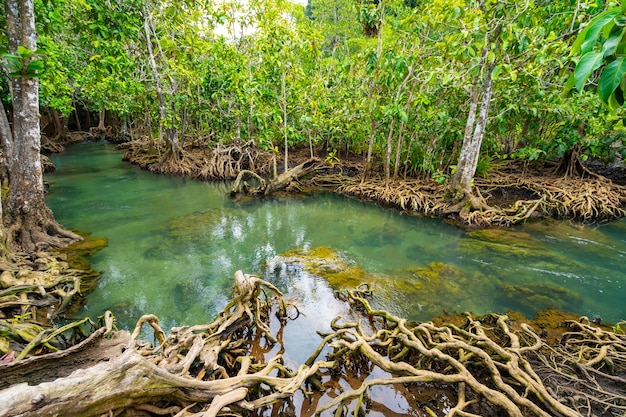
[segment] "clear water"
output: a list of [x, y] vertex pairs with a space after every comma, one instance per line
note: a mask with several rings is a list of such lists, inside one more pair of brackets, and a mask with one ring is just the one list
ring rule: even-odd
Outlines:
[[[107, 143], [83, 143], [51, 157], [58, 170], [46, 177], [51, 186], [47, 201], [59, 222], [69, 228], [89, 231], [95, 236], [108, 238], [109, 246], [92, 257], [92, 267], [105, 273], [81, 315], [95, 316], [110, 308], [115, 313], [121, 328], [132, 328], [141, 314], [155, 313], [165, 327], [209, 322], [230, 298], [233, 272], [240, 268], [247, 273], [263, 274], [266, 261], [291, 249], [327, 246], [340, 253], [349, 263], [360, 266], [368, 275], [367, 280], [377, 289], [376, 304], [408, 319], [427, 320], [444, 310], [480, 313], [517, 310], [531, 316], [536, 309], [552, 306], [590, 317], [600, 316], [608, 323], [626, 318], [625, 288], [626, 282], [626, 222], [620, 221], [595, 227], [582, 227], [563, 222], [544, 222], [512, 229], [470, 233], [436, 219], [422, 219], [327, 193], [299, 198], [280, 198], [238, 203], [228, 197], [229, 184], [209, 184], [192, 180], [154, 175], [121, 161], [122, 153]], [[325, 330], [331, 320], [345, 308], [332, 295], [342, 284], [305, 273], [296, 274], [271, 262], [272, 267], [264, 276], [297, 302], [305, 316], [285, 337], [300, 342], [308, 338], [316, 345], [320, 340], [310, 329]]]

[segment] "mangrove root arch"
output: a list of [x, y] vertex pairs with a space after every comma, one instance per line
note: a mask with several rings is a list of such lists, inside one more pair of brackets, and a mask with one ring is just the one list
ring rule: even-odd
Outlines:
[[[132, 335], [126, 333], [126, 347], [123, 353], [57, 379], [32, 385], [20, 383], [0, 391], [0, 416], [80, 415], [120, 415], [231, 416], [258, 415], [272, 408], [272, 415], [296, 416], [295, 408], [287, 406], [297, 394], [306, 399], [308, 415], [365, 415], [374, 401], [368, 396], [372, 387], [390, 385], [418, 390], [425, 385], [439, 387], [455, 394], [447, 411], [448, 416], [546, 416], [623, 415], [625, 408], [626, 336], [580, 322], [570, 322], [559, 346], [551, 347], [525, 323], [515, 327], [505, 315], [488, 315], [478, 320], [467, 314], [463, 324], [410, 323], [385, 311], [373, 309], [367, 299], [370, 290], [363, 288], [348, 292], [344, 299], [351, 305], [355, 322], [333, 320], [330, 332], [322, 335], [322, 341], [306, 362], [296, 370], [287, 369], [278, 354], [266, 362], [252, 347], [264, 345], [268, 354], [272, 345], [281, 342], [282, 327], [288, 321], [287, 308], [278, 289], [259, 278], [236, 271], [232, 300], [211, 324], [199, 326], [174, 328], [167, 339], [154, 315], [143, 316]], [[154, 345], [136, 340], [145, 322], [153, 328], [158, 341]], [[409, 403], [426, 416], [437, 415], [428, 404]], [[274, 314], [282, 325], [275, 336], [270, 333], [269, 320]], [[361, 375], [360, 384], [336, 383], [348, 375]], [[28, 359], [33, 367], [45, 357]], [[324, 390], [334, 390], [331, 396], [324, 396]], [[72, 359], [65, 357], [65, 365]]]

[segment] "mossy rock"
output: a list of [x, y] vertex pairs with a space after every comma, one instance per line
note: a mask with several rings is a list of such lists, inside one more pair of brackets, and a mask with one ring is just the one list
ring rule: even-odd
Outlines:
[[362, 284], [373, 284], [375, 279], [374, 277], [355, 264], [351, 263], [338, 253], [329, 247], [323, 246], [310, 249], [293, 249], [274, 259], [289, 264], [297, 264], [310, 273], [319, 276], [327, 281], [333, 289], [349, 289], [354, 288]]

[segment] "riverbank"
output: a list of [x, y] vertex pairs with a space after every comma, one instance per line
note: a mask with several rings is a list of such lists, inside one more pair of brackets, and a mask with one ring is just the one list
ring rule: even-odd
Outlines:
[[[417, 215], [437, 217], [472, 227], [509, 226], [537, 218], [550, 218], [587, 223], [596, 223], [626, 217], [626, 186], [580, 165], [575, 173], [569, 175], [559, 174], [557, 164], [543, 163], [526, 164], [516, 161], [505, 161], [495, 164], [487, 178], [475, 177], [474, 192], [482, 203], [480, 209], [457, 206], [457, 201], [449, 199], [445, 183], [436, 182], [431, 178], [394, 178], [388, 181], [380, 174], [381, 169], [374, 169], [371, 174], [364, 176], [361, 156], [351, 155], [340, 158], [322, 151], [318, 157], [323, 163], [299, 179], [299, 183], [290, 189], [297, 192], [299, 187], [320, 187], [334, 192], [388, 207], [392, 207]], [[251, 143], [211, 149], [191, 143], [186, 144], [175, 157], [167, 158], [167, 151], [151, 142], [135, 141], [119, 146], [126, 151], [124, 159], [154, 173], [177, 175], [205, 180], [235, 179], [241, 170], [250, 170], [261, 176], [270, 176], [274, 166], [281, 167], [283, 162], [275, 159], [273, 154], [259, 150]], [[290, 152], [290, 168], [312, 157], [309, 148]], [[607, 169], [595, 164], [597, 171], [606, 173]]]
[[97, 285], [101, 274], [91, 269], [87, 256], [91, 255], [106, 245], [106, 240], [85, 236], [83, 240], [64, 248], [49, 252], [19, 253], [7, 253], [0, 261], [0, 363], [9, 363], [34, 355], [40, 355], [68, 348], [86, 338], [93, 330], [87, 322], [65, 326], [67, 319], [77, 312], [86, 302], [86, 297]]

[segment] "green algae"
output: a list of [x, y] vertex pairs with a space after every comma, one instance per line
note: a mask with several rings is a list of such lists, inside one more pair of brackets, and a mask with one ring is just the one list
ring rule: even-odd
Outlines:
[[483, 229], [470, 232], [467, 235], [472, 239], [465, 239], [461, 241], [462, 252], [467, 255], [480, 256], [485, 256], [490, 254], [494, 256], [500, 256], [505, 255], [508, 259], [522, 260], [533, 259], [545, 256], [547, 249], [546, 245], [541, 242], [536, 241], [530, 234], [522, 232], [516, 232], [500, 229]]
[[394, 291], [398, 292], [400, 299], [405, 298], [416, 310], [421, 312], [420, 316], [429, 318], [440, 314], [445, 311], [456, 311], [474, 305], [476, 300], [481, 299], [488, 290], [489, 280], [485, 275], [479, 272], [469, 273], [455, 266], [441, 262], [433, 262], [424, 266], [404, 268], [396, 271], [392, 274], [394, 282]]
[[543, 310], [550, 308], [566, 311], [576, 311], [582, 303], [582, 297], [577, 293], [558, 285], [545, 283], [531, 283], [522, 285], [507, 283], [502, 283], [498, 285], [499, 292], [498, 296], [506, 299], [506, 303], [514, 309], [524, 312], [529, 312]]
[[429, 319], [446, 311], [456, 311], [459, 307], [472, 305], [474, 299], [480, 299], [488, 290], [489, 281], [485, 275], [478, 272], [467, 273], [459, 268], [442, 262], [435, 262], [422, 266], [401, 268], [387, 273], [369, 273], [341, 254], [329, 247], [323, 246], [306, 250], [302, 249], [292, 249], [275, 259], [288, 264], [297, 264], [307, 272], [325, 280], [332, 289], [337, 291], [351, 289], [366, 283], [373, 292], [372, 304], [392, 312], [401, 309], [414, 311], [415, 315], [410, 319]]
[[369, 274], [360, 267], [350, 262], [341, 255], [330, 248], [325, 246], [321, 246], [315, 248], [306, 250], [302, 249], [294, 249], [286, 252], [280, 257], [291, 263], [297, 263], [310, 273], [321, 277], [326, 280], [333, 289], [343, 289], [354, 288], [362, 284], [367, 284], [372, 285], [375, 281], [375, 277]]
[[71, 268], [82, 270], [88, 270], [92, 268], [88, 258], [108, 246], [108, 239], [101, 237], [95, 237], [90, 234], [92, 233], [81, 231], [75, 231], [84, 238], [67, 246], [67, 247], [55, 249], [53, 253], [61, 253], [66, 255], [66, 260]]

